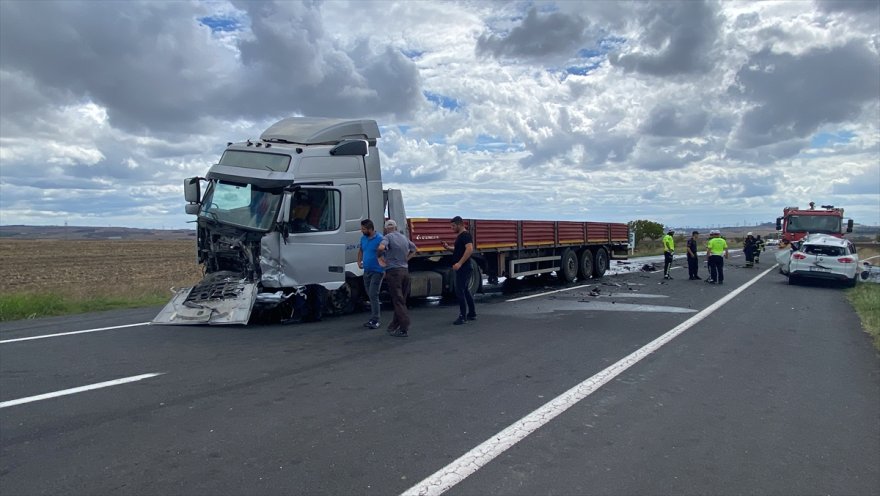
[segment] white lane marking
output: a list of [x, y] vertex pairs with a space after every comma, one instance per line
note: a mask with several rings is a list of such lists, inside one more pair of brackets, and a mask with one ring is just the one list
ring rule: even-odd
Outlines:
[[163, 373], [150, 373], [108, 381], [44, 394], [1, 402], [0, 403], [0, 409], [18, 405], [77, 393], [97, 389], [128, 383], [137, 381], [165, 374]]
[[84, 333], [98, 332], [102, 331], [148, 325], [149, 325], [149, 321], [140, 323], [107, 327], [85, 330], [76, 331], [61, 333], [28, 337], [3, 340], [0, 340], [0, 344], [4, 344], [32, 340], [49, 338], [72, 335]]
[[691, 327], [704, 319], [752, 285], [762, 277], [777, 267], [774, 265], [740, 287], [664, 334], [590, 378], [577, 385], [553, 399], [493, 436], [414, 486], [402, 493], [403, 496], [437, 496], [451, 488], [487, 464], [499, 455], [580, 401], [587, 397], [608, 382]]
[[561, 292], [573, 290], [592, 286], [588, 284], [589, 285], [582, 285], [548, 292], [531, 295], [526, 296], [512, 299], [506, 300], [506, 302], [515, 302], [546, 295]]

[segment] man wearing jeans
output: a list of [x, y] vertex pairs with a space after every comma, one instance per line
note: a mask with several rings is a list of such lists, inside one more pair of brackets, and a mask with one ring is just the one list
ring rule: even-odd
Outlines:
[[365, 219], [360, 222], [362, 235], [358, 252], [358, 267], [364, 270], [363, 278], [366, 291], [370, 301], [371, 313], [370, 320], [363, 325], [372, 329], [378, 329], [380, 325], [380, 308], [379, 293], [384, 275], [384, 270], [378, 260], [378, 248], [383, 239], [383, 235], [376, 233], [374, 223], [369, 219]]
[[406, 304], [410, 289], [410, 280], [408, 272], [408, 261], [416, 252], [417, 248], [413, 243], [397, 230], [397, 223], [393, 220], [386, 220], [385, 225], [385, 236], [378, 249], [379, 254], [384, 256], [380, 257], [379, 262], [384, 264], [387, 284], [394, 310], [394, 316], [387, 329], [388, 334], [395, 337], [407, 337], [410, 326], [410, 320]]
[[[459, 317], [454, 322], [455, 326], [465, 324], [467, 320], [476, 320], [476, 314], [474, 301], [469, 289], [469, 285], [472, 275], [472, 270], [470, 258], [474, 248], [473, 237], [465, 228], [463, 220], [460, 216], [456, 216], [451, 221], [452, 230], [457, 233], [452, 256], [454, 262], [452, 267], [455, 272], [455, 289], [460, 307]], [[442, 240], [441, 245], [446, 249], [450, 249], [449, 244]]]

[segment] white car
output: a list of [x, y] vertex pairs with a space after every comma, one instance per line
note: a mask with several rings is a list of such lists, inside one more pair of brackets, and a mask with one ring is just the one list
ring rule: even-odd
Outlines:
[[848, 240], [824, 234], [813, 234], [801, 240], [798, 250], [781, 250], [777, 255], [777, 260], [780, 264], [780, 271], [788, 276], [790, 284], [795, 284], [799, 281], [807, 279], [840, 281], [851, 287], [857, 284], [859, 273], [859, 259], [854, 245]]

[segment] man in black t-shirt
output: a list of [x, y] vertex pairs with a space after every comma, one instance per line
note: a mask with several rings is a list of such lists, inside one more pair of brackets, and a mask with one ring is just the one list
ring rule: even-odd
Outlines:
[[[459, 216], [455, 216], [451, 221], [452, 230], [457, 233], [452, 257], [455, 274], [455, 291], [459, 302], [460, 310], [458, 318], [454, 322], [455, 326], [465, 324], [467, 320], [476, 320], [475, 304], [472, 295], [469, 290], [469, 285], [472, 275], [472, 269], [470, 258], [474, 248], [472, 235], [466, 230], [463, 219]], [[442, 244], [445, 249], [451, 249], [448, 243], [442, 240]]]

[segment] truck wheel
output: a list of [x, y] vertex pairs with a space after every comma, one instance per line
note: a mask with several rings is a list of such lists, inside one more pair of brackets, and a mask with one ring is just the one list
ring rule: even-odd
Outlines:
[[[468, 262], [471, 266], [471, 277], [468, 283], [468, 288], [471, 294], [474, 295], [480, 291], [482, 283], [482, 274], [479, 265], [472, 258]], [[455, 271], [450, 268], [449, 271], [449, 288], [452, 294], [446, 295], [455, 299], [455, 289], [456, 282]]]
[[601, 278], [604, 274], [608, 268], [609, 260], [607, 251], [603, 248], [599, 248], [596, 250], [594, 268], [593, 274], [595, 278]]
[[559, 273], [560, 279], [565, 282], [569, 283], [575, 280], [579, 270], [577, 257], [575, 253], [571, 248], [566, 248], [560, 258], [561, 266]]
[[583, 249], [580, 255], [579, 262], [578, 275], [581, 280], [586, 280], [592, 277], [593, 269], [593, 256], [591, 251], [587, 248]]
[[329, 292], [329, 298], [327, 298], [327, 305], [333, 314], [340, 315], [348, 314], [355, 311], [360, 293], [361, 292], [354, 288], [358, 287], [349, 280], [337, 289]]

